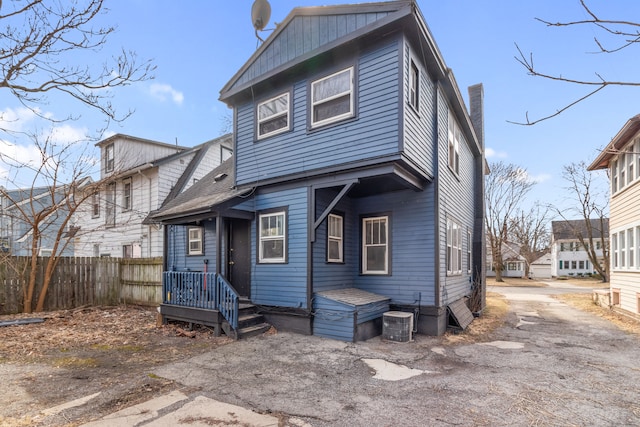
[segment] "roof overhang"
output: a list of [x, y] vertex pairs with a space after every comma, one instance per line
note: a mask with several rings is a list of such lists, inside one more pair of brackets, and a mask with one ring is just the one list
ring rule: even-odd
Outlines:
[[598, 157], [588, 166], [587, 170], [592, 171], [594, 170], [605, 169], [609, 167], [609, 163], [613, 157], [615, 157], [619, 152], [640, 130], [640, 113], [627, 121], [622, 128], [611, 141], [602, 151]]

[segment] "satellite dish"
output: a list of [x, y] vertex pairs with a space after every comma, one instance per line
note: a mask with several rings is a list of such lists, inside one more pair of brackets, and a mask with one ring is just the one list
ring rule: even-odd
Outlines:
[[271, 12], [271, 6], [267, 0], [255, 0], [252, 6], [251, 13], [251, 17], [253, 25], [256, 31], [262, 31], [268, 23], [270, 18]]

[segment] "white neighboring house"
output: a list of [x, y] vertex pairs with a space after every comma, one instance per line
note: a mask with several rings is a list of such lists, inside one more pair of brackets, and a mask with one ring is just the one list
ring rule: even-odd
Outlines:
[[[585, 220], [581, 219], [579, 220], [572, 220], [552, 221], [551, 260], [551, 273], [553, 277], [568, 276], [588, 276], [597, 274], [597, 271], [590, 260], [587, 252], [580, 242], [578, 235], [579, 233], [586, 238], [587, 234], [587, 224]], [[602, 243], [601, 237], [604, 233], [604, 239], [605, 245], [608, 244], [609, 232], [609, 219], [605, 217], [603, 227], [600, 223], [600, 219], [590, 219], [591, 227], [593, 230], [593, 235], [596, 253], [600, 266], [604, 263]]]
[[[502, 273], [502, 277], [510, 277], [523, 278], [525, 274], [525, 265], [526, 261], [524, 257], [520, 255], [521, 245], [517, 243], [507, 241], [502, 244], [502, 255], [504, 263]], [[486, 277], [496, 277], [491, 248], [489, 244], [487, 246], [487, 260]]]
[[640, 114], [629, 119], [607, 146], [588, 168], [588, 170], [608, 170], [611, 182], [610, 189], [610, 233], [611, 239], [610, 258], [610, 278], [611, 304], [632, 314], [640, 314]]
[[159, 142], [121, 134], [116, 134], [97, 143], [101, 153], [101, 180], [105, 180], [105, 185], [101, 191], [93, 195], [90, 202], [73, 218], [78, 231], [74, 240], [74, 255], [90, 257], [105, 256], [130, 258], [163, 256], [163, 226], [146, 220], [149, 214], [160, 208], [162, 204], [179, 194], [232, 155], [232, 135], [228, 134], [191, 148]]
[[550, 252], [546, 252], [541, 256], [537, 259], [531, 263], [529, 272], [532, 279], [548, 279], [552, 277], [552, 256]]

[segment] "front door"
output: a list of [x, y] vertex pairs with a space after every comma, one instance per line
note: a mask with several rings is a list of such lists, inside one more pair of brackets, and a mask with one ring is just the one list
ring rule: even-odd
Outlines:
[[249, 298], [251, 295], [251, 268], [250, 245], [250, 221], [241, 219], [229, 219], [228, 222], [227, 268], [226, 273], [228, 281], [241, 296]]

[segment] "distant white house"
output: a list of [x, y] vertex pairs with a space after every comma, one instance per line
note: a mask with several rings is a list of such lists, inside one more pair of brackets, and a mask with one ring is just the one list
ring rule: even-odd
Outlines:
[[232, 154], [232, 136], [228, 134], [191, 148], [120, 134], [116, 134], [98, 143], [101, 153], [101, 179], [106, 182], [102, 190], [92, 195], [91, 201], [75, 216], [74, 221], [77, 231], [74, 241], [74, 256], [105, 256], [130, 258], [163, 256], [164, 238], [162, 225], [147, 220], [149, 214], [160, 208], [163, 204], [191, 186]]
[[[504, 242], [502, 246], [502, 254], [504, 265], [503, 264], [502, 275], [504, 277], [510, 277], [521, 278], [525, 276], [525, 270], [526, 260], [520, 253], [521, 249], [521, 245], [514, 242]], [[486, 273], [487, 277], [496, 277], [495, 268], [490, 245], [487, 245], [487, 264]]]
[[[587, 224], [585, 220], [566, 220], [561, 221], [552, 221], [551, 262], [551, 274], [553, 277], [568, 276], [587, 276], [598, 273], [589, 257], [585, 247], [581, 244], [578, 235], [587, 236]], [[604, 263], [602, 241], [608, 244], [609, 232], [609, 221], [606, 217], [602, 226], [599, 219], [591, 219], [590, 221], [593, 234], [596, 255], [601, 265]], [[604, 239], [600, 239], [603, 235]]]
[[610, 258], [610, 288], [612, 305], [633, 314], [640, 314], [640, 115], [636, 115], [627, 121], [617, 134], [587, 169], [592, 170], [607, 169], [611, 180], [610, 191], [610, 233], [611, 239]]

